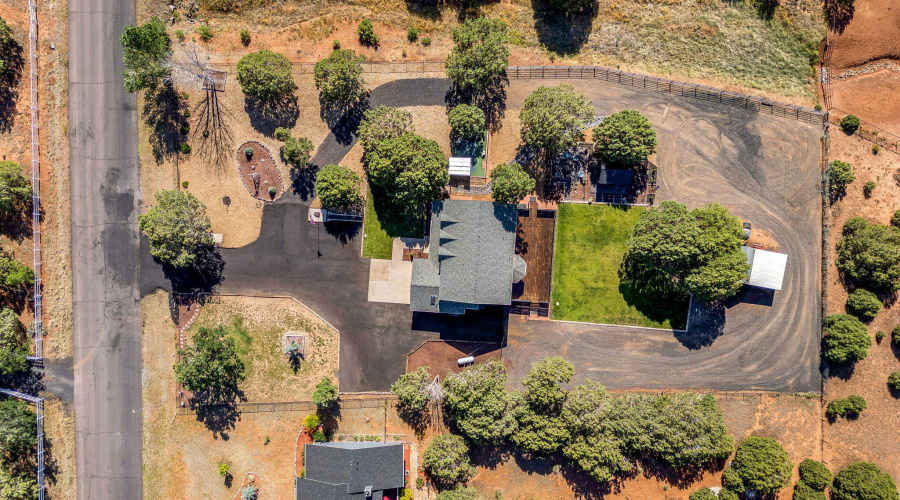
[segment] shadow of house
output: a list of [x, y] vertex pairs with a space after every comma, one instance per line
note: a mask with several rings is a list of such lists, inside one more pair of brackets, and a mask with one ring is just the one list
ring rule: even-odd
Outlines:
[[573, 55], [578, 53], [587, 41], [591, 33], [594, 18], [597, 11], [597, 5], [596, 0], [581, 12], [565, 15], [548, 7], [545, 0], [532, 0], [533, 15], [539, 42], [550, 51], [562, 55]]

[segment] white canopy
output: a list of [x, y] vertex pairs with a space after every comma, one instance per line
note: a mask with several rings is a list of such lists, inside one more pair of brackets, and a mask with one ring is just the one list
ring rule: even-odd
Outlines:
[[788, 255], [744, 246], [742, 248], [747, 257], [750, 268], [747, 284], [753, 286], [775, 290], [781, 290], [782, 288]]
[[471, 175], [472, 159], [469, 157], [451, 157], [449, 160], [449, 175], [454, 176], [465, 176], [467, 177]]

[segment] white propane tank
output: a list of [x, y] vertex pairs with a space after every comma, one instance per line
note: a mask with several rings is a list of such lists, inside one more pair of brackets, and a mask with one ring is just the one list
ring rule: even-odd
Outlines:
[[475, 363], [475, 359], [472, 355], [467, 357], [461, 358], [458, 359], [458, 366], [462, 367], [465, 366]]

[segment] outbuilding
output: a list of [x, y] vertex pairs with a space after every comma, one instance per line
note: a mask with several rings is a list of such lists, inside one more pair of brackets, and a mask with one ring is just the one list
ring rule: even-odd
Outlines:
[[750, 268], [747, 281], [747, 285], [774, 290], [781, 290], [783, 283], [788, 255], [781, 253], [759, 249], [748, 246], [741, 247], [747, 258]]

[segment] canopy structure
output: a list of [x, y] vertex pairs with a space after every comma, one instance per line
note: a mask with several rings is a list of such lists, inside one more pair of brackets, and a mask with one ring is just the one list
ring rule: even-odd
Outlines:
[[744, 246], [742, 248], [747, 258], [750, 268], [747, 284], [753, 286], [775, 290], [781, 290], [782, 288], [788, 255]]
[[454, 176], [462, 176], [467, 177], [471, 176], [472, 158], [468, 157], [451, 157], [449, 160], [449, 175]]

